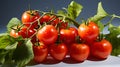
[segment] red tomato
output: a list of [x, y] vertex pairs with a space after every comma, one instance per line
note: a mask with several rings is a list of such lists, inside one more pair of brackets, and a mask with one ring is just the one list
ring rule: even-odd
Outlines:
[[91, 44], [91, 54], [95, 57], [100, 59], [104, 59], [108, 57], [110, 54], [112, 50], [112, 46], [110, 42], [104, 39], [99, 42], [95, 42], [92, 46]]
[[[37, 27], [38, 23], [36, 20], [40, 17], [39, 12], [34, 10], [28, 10], [27, 12], [26, 10], [23, 14], [21, 19], [23, 24], [27, 26], [27, 27], [31, 26], [31, 28], [33, 28]], [[32, 25], [30, 24], [33, 23]], [[36, 22], [35, 23], [35, 21], [36, 21]]]
[[48, 55], [48, 49], [44, 44], [40, 44], [40, 46], [35, 46], [34, 44], [33, 48], [34, 56], [34, 60], [36, 63], [40, 63], [44, 61], [46, 59]]
[[50, 46], [50, 54], [54, 59], [59, 61], [63, 60], [66, 56], [67, 53], [67, 49], [66, 45], [62, 43], [63, 44], [54, 44]]
[[88, 58], [90, 50], [88, 46], [89, 45], [83, 44], [75, 44], [75, 43], [71, 45], [70, 52], [70, 57], [79, 62], [86, 60]]
[[[62, 40], [62, 42], [66, 43], [66, 44], [70, 44], [75, 42], [75, 38], [77, 34], [77, 30], [75, 30], [75, 28], [63, 29], [60, 30], [60, 38]], [[74, 29], [74, 30], [73, 30]]]
[[81, 24], [78, 29], [78, 33], [81, 39], [89, 43], [93, 41], [98, 37], [99, 33], [99, 27], [93, 22], [89, 22], [87, 25], [84, 23]]
[[20, 31], [19, 30], [19, 35], [20, 35], [24, 38], [28, 38], [32, 36], [36, 31], [33, 29], [29, 29], [26, 27], [22, 27]]
[[52, 25], [47, 25], [45, 26], [41, 29], [39, 30], [37, 34], [37, 39], [38, 37], [39, 41], [44, 43], [45, 44], [54, 44], [52, 43], [56, 42], [58, 36], [58, 32], [54, 26]]
[[[40, 19], [40, 23], [43, 24], [44, 22], [50, 22], [51, 25], [53, 25], [53, 26], [57, 25], [60, 21], [59, 18], [56, 18], [56, 16], [45, 15]], [[51, 22], [50, 21], [51, 21]]]
[[31, 38], [31, 42], [34, 44], [39, 41], [38, 40], [36, 37], [36, 35]]
[[68, 25], [68, 22], [62, 22], [62, 20], [59, 28], [61, 30], [62, 29], [66, 29]]
[[54, 20], [50, 23], [54, 26], [57, 25], [60, 21], [60, 19], [58, 18], [55, 17], [57, 16], [51, 16], [50, 20]]
[[75, 36], [78, 36], [78, 30], [76, 28], [72, 27], [68, 28], [73, 31], [75, 34]]
[[20, 36], [18, 32], [12, 29], [10, 33], [10, 36], [16, 38], [18, 38]]
[[33, 29], [29, 29], [25, 26], [23, 27], [19, 30], [20, 31], [14, 30], [12, 29], [10, 33], [10, 37], [11, 36], [15, 38], [19, 38], [17, 37], [22, 36], [24, 38], [28, 38], [32, 36], [36, 31]]
[[45, 22], [49, 22], [50, 20], [50, 16], [49, 15], [45, 15], [40, 19], [40, 23], [43, 24]]

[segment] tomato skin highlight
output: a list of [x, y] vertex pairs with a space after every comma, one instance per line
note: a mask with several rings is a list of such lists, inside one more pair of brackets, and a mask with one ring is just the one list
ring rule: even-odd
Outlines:
[[70, 57], [79, 62], [85, 61], [88, 57], [90, 52], [89, 46], [85, 44], [77, 44], [75, 43], [71, 45], [70, 52]]
[[99, 27], [97, 26], [98, 25], [93, 22], [89, 22], [87, 26], [85, 23], [83, 23], [81, 24], [78, 29], [78, 33], [81, 39], [85, 41], [85, 42], [89, 44], [90, 43], [97, 39], [97, 38], [99, 34]]
[[49, 45], [47, 44], [52, 44], [56, 42], [58, 36], [58, 32], [54, 26], [52, 25], [47, 25], [43, 27], [43, 28], [39, 30], [37, 34], [37, 37], [41, 43], [42, 41], [43, 43]]
[[91, 52], [92, 56], [93, 56], [100, 59], [104, 59], [108, 57], [111, 53], [112, 49], [112, 46], [110, 42], [104, 39], [99, 42], [95, 42], [92, 46], [91, 44]]
[[[38, 23], [36, 20], [39, 18], [40, 18], [40, 14], [39, 14], [40, 13], [34, 10], [29, 10], [24, 12], [22, 15], [21, 20], [22, 22], [25, 26], [30, 27], [31, 26], [31, 28], [34, 28], [37, 27]], [[31, 23], [33, 23], [32, 26]], [[34, 21], [36, 21], [35, 23]], [[33, 23], [34, 22], [34, 23]]]
[[67, 49], [66, 45], [62, 43], [63, 44], [54, 44], [50, 46], [50, 55], [56, 60], [61, 61], [65, 58], [67, 53]]
[[37, 46], [33, 45], [34, 58], [33, 60], [37, 63], [40, 63], [44, 61], [44, 59], [45, 61], [48, 55], [48, 48], [44, 45]]

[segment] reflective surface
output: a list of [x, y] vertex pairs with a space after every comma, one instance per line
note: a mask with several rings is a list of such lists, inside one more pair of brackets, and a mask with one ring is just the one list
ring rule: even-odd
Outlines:
[[43, 63], [37, 65], [27, 66], [28, 67], [120, 67], [120, 58], [118, 57], [113, 56], [109, 56], [107, 59], [103, 60], [90, 59], [83, 62], [80, 62], [78, 63], [74, 61], [70, 60], [70, 58], [66, 58], [66, 59], [62, 61], [64, 62], [58, 62], [54, 60], [50, 59]]

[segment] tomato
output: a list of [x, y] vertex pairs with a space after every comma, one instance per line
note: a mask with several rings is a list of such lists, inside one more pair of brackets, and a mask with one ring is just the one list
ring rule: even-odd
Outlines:
[[10, 32], [10, 36], [16, 38], [18, 38], [20, 36], [18, 32], [17, 31], [12, 29]]
[[40, 46], [37, 46], [33, 45], [34, 58], [33, 60], [37, 63], [41, 63], [42, 62], [47, 58], [48, 54], [48, 49], [44, 44], [40, 44]]
[[70, 27], [69, 29], [73, 31], [75, 33], [75, 37], [78, 36], [78, 30], [74, 27]]
[[[27, 10], [29, 11], [25, 11], [22, 16], [22, 18], [21, 16], [22, 23], [28, 27], [32, 26], [30, 27], [33, 28], [37, 27], [38, 23], [36, 20], [40, 17], [39, 12], [34, 10]], [[33, 23], [32, 25], [30, 24]], [[36, 21], [36, 22], [35, 23], [35, 21]]]
[[[66, 43], [66, 44], [70, 44], [75, 42], [75, 38], [77, 34], [77, 30], [75, 30], [75, 28], [72, 28], [72, 27], [68, 29], [62, 29], [60, 30], [60, 38], [62, 40], [62, 42]], [[74, 29], [74, 30], [73, 30]]]
[[60, 25], [59, 29], [61, 30], [62, 29], [66, 29], [68, 25], [68, 22], [64, 22], [60, 21], [61, 22]]
[[54, 25], [53, 26], [57, 25], [60, 21], [60, 19], [55, 16], [51, 16], [50, 20], [52, 20], [52, 22], [50, 24]]
[[49, 15], [45, 15], [40, 19], [40, 23], [43, 24], [45, 22], [49, 22], [50, 20], [50, 16]]
[[71, 45], [70, 50], [70, 57], [79, 62], [86, 60], [88, 58], [90, 51], [89, 47], [87, 47], [89, 46], [85, 44], [81, 44], [75, 43]]
[[19, 36], [20, 35], [24, 38], [29, 38], [34, 34], [35, 34], [36, 31], [33, 29], [28, 29], [28, 27], [24, 26], [24, 28], [23, 26], [19, 32]]
[[18, 30], [12, 30], [14, 29], [11, 30], [10, 35], [11, 36], [15, 38], [19, 38], [17, 37], [22, 36], [24, 38], [30, 38], [36, 31], [33, 29], [29, 29], [25, 26], [21, 28], [21, 29], [17, 31]]
[[65, 44], [61, 43], [62, 44], [54, 44], [50, 46], [50, 54], [55, 60], [62, 61], [66, 56], [67, 52], [67, 48]]
[[91, 54], [95, 57], [100, 59], [104, 59], [108, 57], [110, 54], [112, 50], [112, 46], [110, 42], [104, 39], [99, 42], [95, 42], [92, 46], [91, 44]]
[[54, 26], [58, 24], [60, 22], [59, 18], [56, 18], [56, 16], [49, 15], [45, 15], [40, 19], [40, 23], [43, 24], [45, 22], [51, 22], [49, 24], [53, 25]]
[[39, 41], [38, 40], [36, 37], [36, 35], [31, 38], [31, 42], [34, 44]]
[[45, 26], [41, 29], [39, 30], [37, 34], [37, 37], [41, 43], [42, 41], [43, 43], [48, 45], [49, 44], [54, 44], [52, 43], [56, 42], [58, 36], [58, 32], [54, 26], [52, 25], [47, 25]]
[[84, 23], [81, 24], [78, 29], [78, 33], [81, 39], [89, 43], [90, 43], [95, 40], [96, 40], [97, 36], [98, 38], [99, 33], [99, 29], [98, 25], [93, 22], [89, 22], [87, 25]]

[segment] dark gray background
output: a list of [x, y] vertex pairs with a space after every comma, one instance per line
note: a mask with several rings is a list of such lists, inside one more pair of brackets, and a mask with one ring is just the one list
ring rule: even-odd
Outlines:
[[[67, 7], [67, 5], [72, 1], [70, 0], [0, 0], [0, 33], [5, 31], [6, 30], [6, 26], [9, 21], [12, 17], [18, 17], [16, 18], [21, 19], [21, 16], [24, 11], [28, 10], [28, 5], [30, 4], [31, 9], [36, 9], [45, 11], [49, 11], [50, 9], [54, 9], [56, 11], [63, 8], [63, 7]], [[114, 14], [113, 13], [117, 15], [120, 15], [120, 0], [73, 0], [79, 3], [84, 6], [83, 10], [81, 14], [78, 18], [77, 17], [78, 22], [80, 17], [87, 19], [89, 17], [94, 15], [95, 13], [96, 15], [96, 11], [98, 2], [100, 2], [101, 1], [105, 10], [110, 14]], [[115, 25], [118, 25], [120, 22], [119, 22], [120, 20], [119, 19], [115, 19], [114, 22]]]

